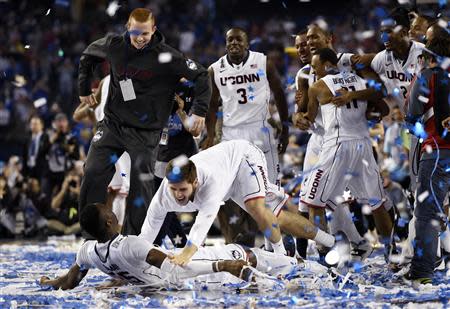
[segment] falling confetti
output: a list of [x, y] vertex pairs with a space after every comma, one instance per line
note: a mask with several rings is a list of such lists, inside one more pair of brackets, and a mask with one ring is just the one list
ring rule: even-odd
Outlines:
[[167, 63], [171, 62], [172, 58], [172, 54], [169, 52], [163, 52], [158, 55], [158, 62], [161, 63]]
[[48, 16], [50, 14], [51, 10], [50, 8], [49, 8], [46, 13], [45, 16]]
[[107, 15], [111, 17], [113, 17], [116, 13], [117, 11], [120, 7], [120, 5], [118, 5], [118, 1], [114, 0], [115, 1], [110, 2], [106, 10]]

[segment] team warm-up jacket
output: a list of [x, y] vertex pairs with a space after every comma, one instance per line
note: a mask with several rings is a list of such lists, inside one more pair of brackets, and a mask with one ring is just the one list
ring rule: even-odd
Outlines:
[[[163, 35], [157, 30], [148, 45], [141, 50], [136, 49], [131, 45], [129, 35], [126, 31], [123, 35], [110, 34], [90, 44], [84, 51], [80, 59], [78, 83], [79, 83], [79, 96], [86, 96], [91, 93], [90, 80], [94, 67], [106, 59], [110, 64], [110, 70], [111, 80], [108, 99], [105, 109], [106, 118], [127, 127], [131, 127], [148, 130], [161, 130], [165, 126], [171, 112], [173, 104], [174, 91], [181, 77], [193, 82], [195, 97], [191, 110], [193, 114], [204, 117], [208, 109], [211, 93], [211, 89], [207, 72], [204, 68], [195, 62], [186, 58], [178, 51], [166, 44]], [[134, 100], [124, 101], [119, 82], [126, 79], [131, 79], [136, 96]]]

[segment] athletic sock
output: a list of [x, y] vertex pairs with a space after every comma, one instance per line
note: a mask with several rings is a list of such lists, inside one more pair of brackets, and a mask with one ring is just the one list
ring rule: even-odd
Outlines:
[[317, 242], [317, 243], [327, 247], [330, 248], [335, 244], [335, 237], [319, 229], [318, 229], [317, 233], [313, 240]]
[[275, 243], [272, 243], [271, 241], [271, 245], [274, 251], [274, 253], [280, 254], [282, 255], [286, 255], [286, 251], [283, 243], [283, 239], [281, 238], [279, 242]]
[[274, 253], [270, 252], [257, 248], [253, 248], [249, 250], [251, 250], [254, 254], [256, 258], [256, 269], [265, 273], [276, 275], [281, 274], [279, 273], [285, 274], [289, 273], [292, 269], [293, 266], [297, 265], [297, 261], [295, 258], [284, 255]]

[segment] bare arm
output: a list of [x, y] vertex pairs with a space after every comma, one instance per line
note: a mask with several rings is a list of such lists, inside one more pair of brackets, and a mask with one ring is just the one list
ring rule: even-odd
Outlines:
[[275, 67], [271, 61], [267, 61], [267, 76], [270, 88], [273, 93], [275, 99], [275, 103], [277, 107], [281, 122], [282, 122], [282, 130], [279, 143], [278, 149], [279, 153], [284, 153], [286, 149], [288, 142], [289, 135], [288, 116], [288, 108], [284, 92], [282, 87], [280, 78], [277, 71]]
[[72, 289], [76, 287], [86, 275], [88, 273], [88, 269], [82, 271], [76, 263], [71, 268], [64, 276], [58, 277], [54, 279], [50, 279], [45, 276], [41, 277], [40, 281], [40, 285], [50, 286], [56, 289], [61, 289], [63, 290]]
[[308, 90], [308, 103], [307, 112], [304, 117], [310, 121], [312, 123], [313, 123], [317, 115], [319, 106], [320, 105], [318, 97], [321, 89], [320, 85], [325, 83], [323, 81], [319, 80], [319, 81], [313, 84]]
[[212, 92], [211, 99], [209, 107], [206, 118], [207, 137], [202, 146], [202, 150], [213, 146], [215, 135], [216, 134], [215, 129], [216, 124], [217, 120], [217, 113], [219, 108], [219, 104], [220, 94], [218, 89], [214, 81], [214, 72], [211, 66], [208, 70], [208, 72], [212, 87]]
[[93, 110], [100, 104], [101, 98], [101, 91], [104, 80], [105, 79], [102, 79], [99, 84], [98, 88], [93, 91], [93, 97], [97, 105], [93, 106], [89, 106], [86, 102], [81, 102], [74, 112], [73, 117], [74, 121], [79, 122], [88, 117], [95, 121], [95, 115]]

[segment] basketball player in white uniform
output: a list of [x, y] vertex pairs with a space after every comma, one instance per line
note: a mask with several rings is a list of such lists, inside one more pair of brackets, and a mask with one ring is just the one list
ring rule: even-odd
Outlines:
[[[391, 106], [398, 106], [405, 115], [407, 107], [408, 95], [412, 82], [421, 69], [420, 59], [424, 46], [421, 42], [412, 41], [409, 37], [409, 20], [400, 15], [394, 14], [388, 19], [382, 21], [381, 26], [381, 36], [386, 49], [377, 54], [372, 61], [371, 66], [374, 71], [380, 76], [386, 88], [388, 96], [385, 100]], [[414, 135], [410, 135], [411, 139], [409, 154], [410, 175], [411, 179], [410, 190], [414, 195], [417, 185], [417, 172], [413, 171], [417, 163], [416, 155], [420, 152], [418, 148], [418, 140]], [[402, 252], [402, 260], [411, 260], [414, 250], [412, 245], [408, 245]], [[409, 230], [408, 239], [412, 241], [415, 236], [415, 216], [409, 223]], [[408, 240], [407, 245], [411, 243]]]
[[[312, 60], [312, 67], [320, 79], [309, 88], [308, 94], [309, 100], [308, 111], [304, 118], [315, 120], [318, 108], [321, 109], [324, 132], [322, 147], [317, 166], [308, 178], [305, 188], [302, 192], [301, 203], [309, 207], [310, 218], [314, 219], [318, 215], [321, 219], [320, 227], [325, 228], [325, 206], [334, 211], [343, 200], [342, 196], [346, 188], [350, 189], [354, 197], [362, 203], [370, 205], [374, 214], [378, 210], [386, 211], [382, 206], [384, 202], [384, 193], [378, 168], [373, 155], [366, 118], [367, 101], [359, 100], [354, 100], [343, 106], [339, 107], [331, 103], [331, 99], [335, 96], [337, 91], [343, 88], [352, 91], [360, 91], [366, 89], [365, 80], [351, 72], [342, 73], [337, 70], [337, 56], [333, 50], [326, 48], [317, 51]], [[327, 74], [326, 68], [335, 69], [335, 73]], [[390, 237], [389, 233], [383, 236]]]
[[[125, 216], [126, 200], [129, 191], [130, 183], [131, 160], [128, 153], [125, 151], [118, 159], [115, 164], [116, 171], [107, 189], [111, 191], [113, 195], [112, 206], [113, 211], [118, 218], [120, 226], [122, 225]], [[100, 83], [95, 95], [98, 104], [92, 112], [92, 109], [82, 103], [78, 106], [74, 113], [73, 117], [75, 121], [80, 121], [86, 117], [91, 117], [97, 123], [104, 119], [104, 110], [108, 95], [110, 80], [110, 75], [107, 75]], [[94, 135], [93, 140], [98, 139], [100, 133], [98, 132]]]
[[[306, 182], [311, 173], [317, 165], [318, 160], [322, 147], [323, 137], [324, 131], [320, 108], [318, 110], [313, 129], [306, 121], [306, 126], [302, 126], [303, 121], [302, 116], [307, 110], [308, 106], [308, 90], [318, 79], [310, 64], [307, 64], [299, 70], [296, 77], [296, 82], [297, 92], [301, 93], [300, 98], [297, 102], [297, 112], [294, 116], [294, 124], [303, 129], [307, 129], [311, 134], [306, 150], [304, 160], [302, 189], [306, 187]], [[369, 249], [364, 240], [358, 232], [354, 223], [350, 218], [350, 212], [348, 207], [338, 207], [333, 217], [337, 221], [333, 222], [332, 227], [343, 231], [352, 243], [356, 245], [355, 249], [356, 251], [359, 243], [364, 250]], [[313, 23], [308, 28], [306, 35], [308, 45], [313, 56], [319, 50], [323, 48], [328, 48], [332, 49], [331, 36], [328, 32]], [[353, 66], [359, 67], [358, 71], [363, 71], [367, 74], [364, 69], [366, 65], [371, 61], [373, 55], [367, 55], [357, 56], [350, 53], [340, 53], [338, 56], [338, 69], [345, 74], [354, 70]], [[305, 214], [309, 211], [307, 206], [303, 203], [299, 203], [299, 211]], [[333, 228], [332, 233], [337, 232]]]
[[280, 235], [280, 228], [290, 233], [294, 236], [312, 239], [327, 247], [332, 247], [334, 243], [334, 237], [322, 231], [317, 229], [297, 213], [288, 212], [283, 209], [288, 198], [283, 190], [278, 190], [277, 186], [268, 182], [264, 155], [259, 148], [245, 140], [235, 140], [220, 143], [193, 156], [184, 162], [179, 162], [175, 159], [169, 162], [164, 180], [149, 206], [140, 236], [151, 242], [154, 240], [168, 212], [191, 212], [198, 211], [195, 222], [188, 236], [188, 243], [181, 253], [182, 264], [188, 261], [204, 241], [211, 226], [223, 202], [230, 198], [253, 217], [266, 238], [269, 239], [275, 253], [285, 254], [285, 250]]
[[[250, 51], [247, 34], [242, 29], [233, 28], [226, 32], [226, 46], [227, 54], [211, 65], [209, 70], [213, 91], [207, 118], [207, 126], [208, 134], [205, 146], [212, 146], [215, 133], [215, 126], [217, 118], [217, 114], [220, 98], [223, 108], [222, 141], [238, 139], [245, 139], [257, 145], [264, 153], [266, 157], [269, 181], [276, 184], [279, 172], [278, 161], [278, 153], [284, 153], [288, 143], [288, 108], [283, 89], [275, 66], [261, 53]], [[270, 117], [269, 109], [270, 91], [273, 93], [282, 125], [282, 129], [277, 152], [277, 144], [272, 126], [267, 122]]]
[[117, 280], [115, 284], [127, 283], [157, 287], [176, 288], [186, 288], [185, 279], [193, 279], [209, 285], [218, 282], [222, 285], [226, 283], [242, 283], [241, 277], [251, 280], [250, 273], [246, 271], [246, 265], [253, 266], [258, 270], [276, 276], [289, 273], [294, 267], [298, 266], [319, 276], [327, 273], [326, 268], [314, 262], [304, 261], [297, 261], [297, 259], [264, 251], [258, 248], [244, 248], [240, 245], [232, 244], [226, 246], [210, 247], [203, 247], [193, 256], [192, 261], [183, 267], [171, 263], [173, 251], [169, 252], [155, 246], [141, 237], [132, 235], [126, 236], [116, 233], [119, 228], [116, 216], [101, 203], [87, 205], [80, 216], [80, 225], [97, 239], [84, 242], [77, 254], [76, 262], [65, 275], [53, 279], [43, 276], [40, 281], [41, 285], [51, 286], [56, 289], [62, 288], [63, 290], [75, 288], [85, 276], [90, 268], [97, 268], [106, 274]]

